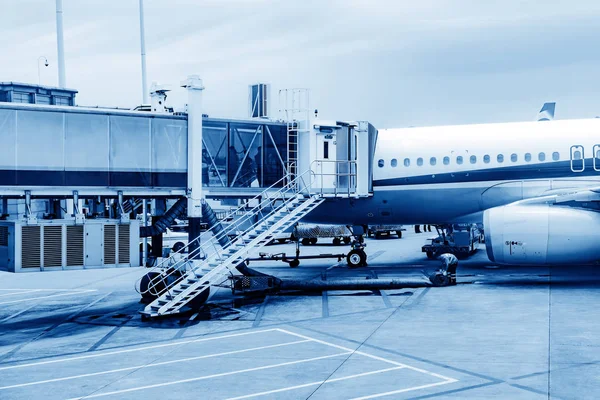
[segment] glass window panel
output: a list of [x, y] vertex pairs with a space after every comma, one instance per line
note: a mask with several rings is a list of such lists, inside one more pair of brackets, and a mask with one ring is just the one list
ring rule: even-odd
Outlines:
[[511, 162], [516, 162], [518, 161], [518, 157], [516, 153], [512, 153], [511, 156]]
[[405, 158], [404, 161], [404, 165], [405, 167], [409, 167], [410, 165], [410, 160], [409, 158]]
[[436, 164], [436, 159], [435, 157], [431, 157], [430, 160], [430, 165], [435, 166]]
[[210, 121], [205, 120], [203, 123], [203, 185], [214, 187], [227, 186], [227, 162], [228, 146], [227, 123]]
[[531, 155], [530, 153], [526, 153], [524, 157], [524, 158], [526, 162], [530, 162], [531, 160]]
[[397, 167], [397, 158], [396, 160], [395, 158], [391, 160], [391, 167]]
[[379, 159], [378, 162], [378, 166], [379, 168], [383, 168], [384, 166], [384, 161], [383, 159]]
[[497, 162], [499, 163], [503, 163], [504, 161], [504, 156], [502, 154], [498, 154], [497, 157]]
[[445, 165], [449, 165], [450, 161], [450, 158], [447, 156], [446, 155], [443, 159], [443, 164]]
[[477, 161], [477, 157], [475, 155], [471, 155], [470, 158], [470, 162], [471, 164], [475, 164]]
[[246, 124], [236, 123], [231, 123], [229, 134], [228, 163], [228, 176], [229, 186], [240, 187], [258, 187], [256, 156], [259, 151], [262, 151], [262, 125], [250, 123]]
[[[282, 164], [282, 159], [285, 163], [288, 159], [287, 154], [287, 135], [285, 126], [273, 125], [265, 125], [264, 138], [264, 149], [262, 169], [259, 158], [256, 162], [256, 155], [255, 160], [258, 168], [257, 175], [262, 187], [268, 187], [279, 181], [284, 175], [284, 164]], [[264, 176], [260, 181], [260, 175]], [[285, 167], [288, 168], [287, 164]]]
[[64, 169], [63, 122], [63, 113], [51, 112], [29, 111], [17, 111], [17, 142], [18, 166], [33, 169]]
[[552, 158], [554, 161], [558, 161], [560, 159], [560, 155], [559, 152], [553, 152], [552, 157]]
[[486, 155], [484, 155], [483, 159], [484, 163], [488, 164], [489, 162], [490, 164], [490, 157], [487, 153]]
[[461, 156], [457, 156], [456, 160], [457, 164], [461, 165], [462, 163], [463, 165], [463, 157]]
[[32, 97], [29, 93], [17, 92], [13, 92], [12, 95], [12, 102], [19, 103], [32, 103]]
[[538, 160], [542, 162], [546, 160], [545, 159], [546, 157], [544, 152], [540, 152], [538, 155]]
[[423, 164], [423, 158], [419, 157], [417, 160], [417, 164], [418, 166], [422, 166]]
[[46, 95], [41, 95], [37, 94], [36, 97], [36, 102], [37, 104], [41, 104], [50, 105], [51, 103], [50, 98], [51, 100], [50, 96]]

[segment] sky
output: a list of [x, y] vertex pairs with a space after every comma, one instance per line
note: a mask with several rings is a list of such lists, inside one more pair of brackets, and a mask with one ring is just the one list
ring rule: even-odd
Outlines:
[[[277, 94], [280, 89], [298, 87], [310, 89], [310, 109], [318, 109], [320, 117], [339, 120], [367, 120], [380, 128], [534, 120], [544, 101], [556, 101], [556, 119], [584, 118], [600, 116], [600, 52], [597, 48], [600, 37], [600, 2], [596, 0], [514, 0], [492, 1], [467, 0], [144, 0], [148, 81], [171, 86], [168, 104], [181, 109], [187, 97], [180, 84], [188, 75], [197, 74], [204, 80], [204, 112], [212, 116], [237, 118], [248, 116], [248, 84], [259, 82], [271, 83], [272, 115], [277, 118]], [[63, 0], [65, 50], [67, 87], [78, 90], [77, 104], [132, 108], [142, 102], [138, 0]], [[58, 85], [55, 0], [0, 0], [0, 81], [38, 82], [38, 67], [42, 85]], [[41, 55], [48, 58], [48, 67], [37, 61]]]

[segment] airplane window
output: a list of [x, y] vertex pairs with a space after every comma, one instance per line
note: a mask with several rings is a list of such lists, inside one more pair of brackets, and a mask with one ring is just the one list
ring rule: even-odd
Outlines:
[[477, 157], [475, 155], [471, 155], [473, 156], [470, 156], [470, 162], [471, 164], [475, 164], [477, 161]]
[[381, 158], [378, 162], [378, 167], [382, 168], [383, 166], [384, 168], [384, 160], [382, 159]]
[[497, 158], [497, 162], [499, 163], [503, 163], [504, 160], [504, 156], [502, 154], [498, 154]]
[[573, 159], [576, 160], [581, 160], [582, 158], [581, 152], [577, 150], [575, 151], [574, 152]]
[[463, 157], [461, 156], [457, 156], [456, 160], [457, 164], [461, 165], [463, 162]]
[[526, 162], [530, 162], [531, 160], [531, 155], [530, 153], [526, 153], [524, 157], [524, 158]]
[[435, 164], [436, 166], [436, 159], [435, 157], [431, 157], [430, 160], [430, 165], [434, 166]]
[[396, 160], [395, 158], [391, 160], [391, 167], [397, 167], [397, 158]]
[[538, 156], [538, 160], [543, 162], [544, 160], [545, 162], [545, 154], [544, 152], [540, 152]]
[[[446, 155], [443, 159], [443, 164], [445, 165], [449, 165], [450, 161], [450, 158], [447, 156]], [[598, 153], [600, 156], [600, 149]]]
[[560, 155], [559, 152], [553, 152], [552, 157], [552, 158], [554, 161], [558, 161], [560, 159]]
[[596, 158], [600, 159], [600, 150], [597, 150], [596, 153]]
[[516, 162], [518, 161], [518, 157], [516, 153], [512, 153], [514, 154], [511, 154], [511, 162]]
[[418, 166], [422, 166], [423, 164], [423, 158], [419, 157], [417, 160], [417, 164]]
[[409, 167], [410, 165], [410, 160], [409, 158], [405, 158], [404, 161], [404, 165], [405, 167]]
[[490, 161], [490, 156], [486, 154], [487, 155], [484, 155], [483, 159], [484, 163], [488, 164]]

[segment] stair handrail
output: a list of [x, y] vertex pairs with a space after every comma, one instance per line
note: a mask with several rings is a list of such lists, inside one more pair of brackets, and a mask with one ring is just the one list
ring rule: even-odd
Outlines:
[[[191, 251], [186, 258], [183, 254], [173, 265], [169, 265], [170, 268], [164, 273], [159, 274], [150, 280], [149, 290], [153, 289], [159, 281], [165, 286], [160, 292], [153, 292], [154, 295], [158, 296], [166, 293], [171, 294], [171, 288], [185, 279], [190, 274], [187, 270], [168, 285], [168, 278], [176, 273], [180, 272], [180, 267], [185, 265], [202, 253], [203, 248], [209, 247], [212, 252], [204, 258], [200, 266], [196, 266], [190, 270], [193, 274], [202, 265], [209, 262], [213, 259], [218, 260], [222, 255], [224, 248], [220, 246], [219, 241], [220, 235], [227, 234], [227, 229], [212, 236], [200, 246]], [[283, 201], [279, 207], [275, 207], [265, 215], [260, 209], [261, 218], [243, 231], [239, 232], [239, 225], [241, 225], [243, 218], [235, 221], [235, 228], [238, 233], [232, 244], [253, 230], [271, 216], [276, 213], [287, 207], [287, 204], [294, 199], [294, 197], [286, 198], [282, 194], [295, 189], [292, 187], [283, 188], [278, 193]], [[243, 217], [247, 220], [254, 217], [255, 213], [249, 212]], [[279, 197], [274, 199], [270, 196], [270, 201], [279, 200]], [[227, 256], [231, 257], [243, 249]], [[207, 274], [201, 275], [204, 276], [210, 274], [210, 270]], [[171, 256], [166, 260], [172, 260]], [[259, 207], [257, 205], [253, 210]], [[196, 273], [196, 277], [199, 277]]]
[[[156, 284], [161, 281], [166, 288], [175, 284], [178, 280], [168, 285], [165, 279], [177, 273], [180, 273], [180, 267], [192, 260], [196, 259], [201, 256], [203, 239], [211, 238], [204, 241], [205, 245], [210, 244], [229, 233], [233, 230], [237, 232], [241, 222], [245, 222], [256, 214], [256, 209], [261, 215], [261, 219], [256, 222], [239, 235], [238, 233], [232, 243], [261, 223], [261, 221], [278, 211], [287, 204], [286, 200], [291, 200], [293, 196], [287, 199], [282, 195], [292, 191], [296, 196], [303, 188], [309, 188], [308, 192], [310, 193], [310, 180], [307, 186], [305, 179], [306, 175], [310, 175], [312, 171], [310, 169], [295, 177], [287, 183], [283, 184], [274, 195], [269, 195], [269, 191], [276, 187], [290, 177], [285, 175], [277, 181], [249, 201], [260, 200], [257, 205], [248, 210], [247, 205], [243, 205], [229, 212], [224, 219], [232, 217], [242, 210], [246, 211], [241, 218], [233, 219], [234, 222], [217, 234], [214, 234], [215, 227], [212, 227], [190, 242], [179, 250], [174, 252], [168, 257], [147, 271], [136, 281], [135, 288], [138, 293], [143, 294], [153, 289]], [[138, 290], [139, 284], [145, 275], [158, 271], [164, 272], [166, 266], [168, 267], [166, 275], [162, 273], [157, 276], [150, 279], [147, 291]], [[262, 209], [265, 204], [269, 204], [273, 209], [265, 216]], [[273, 207], [273, 203], [281, 200], [284, 202], [278, 207]], [[173, 256], [180, 256], [180, 259], [172, 265]], [[193, 250], [189, 252], [190, 246], [194, 246]], [[188, 249], [187, 257], [183, 256]], [[196, 243], [200, 243], [200, 246], [195, 246]], [[209, 256], [204, 256], [207, 261]], [[181, 278], [186, 277], [183, 273]], [[301, 181], [304, 186], [300, 186]], [[237, 229], [231, 229], [233, 227]]]

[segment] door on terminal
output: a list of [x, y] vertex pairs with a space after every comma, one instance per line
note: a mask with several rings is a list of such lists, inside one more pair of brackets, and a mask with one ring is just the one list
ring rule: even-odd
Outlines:
[[324, 189], [331, 189], [335, 188], [336, 182], [336, 170], [337, 148], [335, 139], [336, 137], [335, 133], [317, 133], [317, 159], [315, 167], [315, 171], [317, 180], [316, 185]]

